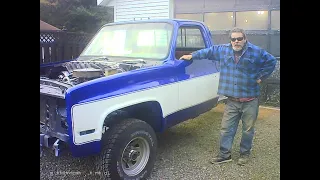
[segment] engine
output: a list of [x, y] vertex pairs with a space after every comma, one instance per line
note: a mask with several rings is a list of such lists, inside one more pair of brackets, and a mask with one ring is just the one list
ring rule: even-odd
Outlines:
[[65, 84], [74, 85], [105, 76], [109, 76], [115, 74], [132, 70], [141, 68], [143, 65], [143, 63], [118, 62], [100, 61], [73, 61], [64, 63], [60, 66], [47, 70], [47, 73], [42, 78], [46, 79], [57, 80], [57, 81]]

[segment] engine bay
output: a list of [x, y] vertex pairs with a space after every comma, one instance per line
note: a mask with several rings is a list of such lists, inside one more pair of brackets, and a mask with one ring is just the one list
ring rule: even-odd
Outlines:
[[59, 66], [48, 68], [44, 73], [40, 75], [40, 80], [48, 79], [57, 81], [61, 83], [67, 84], [72, 86], [91, 80], [102, 77], [109, 76], [115, 74], [133, 70], [146, 66], [146, 63], [142, 61], [127, 61], [121, 62], [99, 61], [71, 61], [65, 63], [59, 64]]

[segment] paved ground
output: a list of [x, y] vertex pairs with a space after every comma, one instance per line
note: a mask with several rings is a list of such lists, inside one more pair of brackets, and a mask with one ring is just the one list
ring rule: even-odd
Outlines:
[[[251, 161], [245, 166], [239, 166], [236, 164], [239, 154], [240, 133], [238, 132], [235, 139], [233, 151], [233, 162], [220, 165], [211, 165], [208, 160], [218, 152], [219, 132], [221, 119], [224, 107], [224, 104], [219, 104], [216, 108], [207, 113], [171, 128], [159, 136], [159, 144], [158, 153], [154, 170], [151, 175], [150, 180], [206, 180], [211, 179], [216, 180], [239, 180], [246, 179], [259, 180], [268, 179], [273, 180], [280, 179], [280, 110], [269, 109], [261, 108], [258, 120], [256, 126], [256, 132]], [[92, 162], [90, 158], [80, 159], [74, 159], [68, 154], [56, 158], [52, 155], [46, 155], [40, 159], [40, 179], [94, 179], [93, 173], [94, 173]], [[241, 122], [238, 127], [241, 128]]]

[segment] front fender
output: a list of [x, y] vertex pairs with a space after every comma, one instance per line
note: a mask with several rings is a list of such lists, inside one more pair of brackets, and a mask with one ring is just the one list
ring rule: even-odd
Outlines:
[[178, 110], [178, 87], [176, 71], [175, 71], [174, 66], [167, 66], [153, 67], [142, 71], [130, 72], [98, 79], [88, 82], [79, 85], [68, 89], [66, 96], [68, 115], [68, 123], [70, 128], [69, 135], [73, 145], [80, 145], [101, 140], [102, 126], [105, 119], [110, 113], [116, 110], [136, 104], [151, 101], [155, 101], [159, 103], [164, 117]]
[[[139, 94], [130, 94], [132, 95], [121, 96], [114, 98], [108, 99], [87, 103], [79, 104], [72, 107], [72, 111], [73, 143], [78, 145], [94, 141], [100, 141], [102, 136], [102, 130], [103, 124], [107, 116], [111, 113], [117, 110], [137, 104], [150, 101], [158, 101], [153, 97], [143, 97]], [[88, 134], [82, 135], [84, 132], [92, 130], [92, 133]]]

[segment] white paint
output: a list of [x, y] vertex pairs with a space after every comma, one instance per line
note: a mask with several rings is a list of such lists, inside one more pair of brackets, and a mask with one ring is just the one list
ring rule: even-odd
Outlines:
[[[142, 102], [151, 101], [156, 101], [160, 103], [163, 111], [163, 116], [175, 112], [178, 108], [178, 83], [174, 83], [176, 84], [167, 85], [156, 88], [146, 90], [120, 96], [109, 99], [102, 100], [86, 104], [79, 105], [72, 107], [73, 121], [73, 129], [74, 143], [79, 144], [90, 141], [96, 140], [100, 140], [102, 131], [102, 125], [107, 115], [115, 110], [135, 104]], [[95, 133], [86, 135], [84, 136], [80, 136], [79, 132], [90, 129], [96, 129]]]
[[[215, 97], [218, 97], [217, 92], [219, 78], [217, 73], [205, 76], [158, 87], [154, 88], [122, 95], [111, 98], [78, 105], [72, 107], [72, 115], [73, 141], [77, 145], [94, 141], [100, 140], [102, 135], [102, 125], [107, 115], [112, 112], [118, 109], [139, 103], [149, 101], [155, 101], [159, 102], [163, 113], [163, 117], [165, 117], [180, 110], [199, 104]], [[82, 136], [79, 135], [81, 131], [89, 130], [90, 129], [96, 129], [94, 133]], [[199, 88], [196, 91], [195, 87]]]
[[174, 0], [169, 0], [169, 18], [174, 18], [174, 14], [175, 12], [174, 13], [175, 5]]
[[211, 74], [209, 75], [196, 78], [193, 78], [187, 81], [183, 82], [180, 83], [179, 88], [179, 108], [180, 110], [188, 108], [198, 104], [200, 104], [214, 98], [220, 96], [217, 93], [219, 79], [219, 75], [220, 74], [216, 73], [215, 74]]
[[100, 6], [114, 6], [115, 5], [115, 1], [117, 0], [97, 0], [97, 5]]
[[106, 5], [111, 6], [115, 6], [117, 0], [109, 0], [108, 4]]
[[169, 16], [169, 0], [138, 0], [140, 1], [132, 0], [117, 0], [116, 3], [116, 9], [115, 7], [116, 16], [115, 21], [130, 21], [148, 19], [157, 19], [168, 18]]
[[101, 5], [102, 1], [105, 1], [103, 0], [97, 0], [97, 5]]

